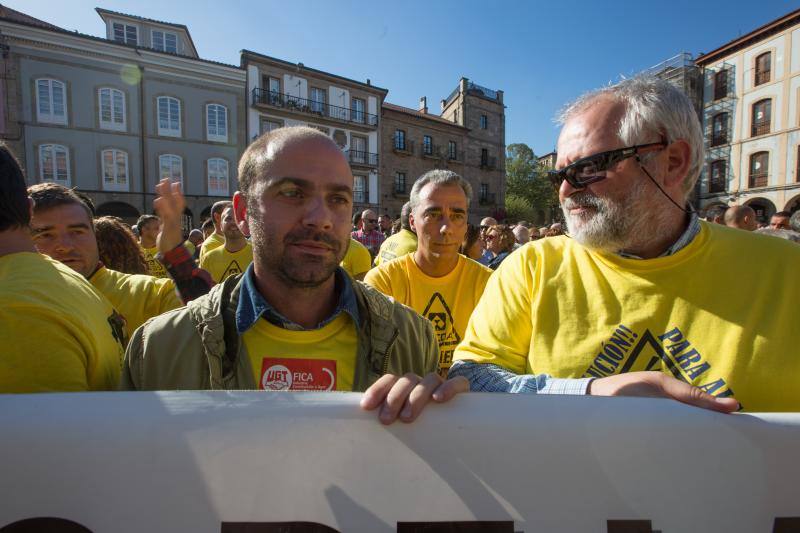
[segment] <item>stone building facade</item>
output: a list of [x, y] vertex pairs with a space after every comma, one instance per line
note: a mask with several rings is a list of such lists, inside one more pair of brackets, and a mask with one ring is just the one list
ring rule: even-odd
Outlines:
[[470, 221], [475, 222], [486, 216], [502, 217], [505, 191], [505, 116], [502, 91], [492, 91], [462, 78], [458, 86], [447, 99], [441, 101], [441, 115], [429, 113], [426, 97], [420, 100], [420, 107], [416, 110], [387, 103], [383, 106], [381, 179], [382, 189], [380, 211], [396, 218], [407, 199], [413, 182], [426, 171], [436, 168], [445, 168], [458, 173], [468, 180], [473, 188], [470, 210]]
[[760, 221], [766, 222], [774, 212], [783, 210], [792, 212], [800, 210], [800, 10], [796, 10], [699, 57], [696, 61], [704, 70], [703, 123], [706, 145], [706, 159], [698, 188], [701, 209], [717, 205], [747, 204], [754, 209]]
[[142, 213], [151, 213], [156, 184], [163, 176], [182, 183], [187, 199], [184, 228], [198, 225], [215, 201], [229, 198], [237, 188], [236, 173], [238, 159], [245, 142], [244, 102], [245, 72], [238, 67], [200, 59], [186, 26], [97, 9], [106, 27], [105, 38], [76, 33], [14, 15], [11, 11], [0, 12], [0, 28], [6, 68], [3, 131], [25, 167], [29, 183], [51, 181], [86, 192], [95, 202], [98, 214], [116, 215], [131, 223]]
[[388, 91], [372, 85], [369, 80], [361, 82], [307, 67], [301, 63], [296, 64], [249, 51], [242, 51], [241, 66], [247, 73], [247, 90], [248, 98], [247, 125], [248, 137], [251, 141], [264, 132], [284, 126], [307, 125], [320, 130], [329, 135], [346, 154], [354, 175], [354, 211], [379, 207], [379, 178], [381, 118], [379, 111]]

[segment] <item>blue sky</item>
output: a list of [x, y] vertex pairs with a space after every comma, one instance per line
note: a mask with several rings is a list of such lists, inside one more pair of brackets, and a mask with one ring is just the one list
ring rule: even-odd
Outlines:
[[56, 10], [52, 0], [6, 0], [3, 4], [68, 29], [104, 37], [104, 26], [93, 8], [103, 8], [187, 25], [201, 57], [238, 65], [240, 49], [247, 49], [359, 80], [371, 79], [372, 83], [389, 90], [388, 102], [417, 108], [419, 97], [427, 95], [429, 110], [439, 112], [439, 101], [449, 95], [462, 75], [488, 88], [504, 90], [507, 109], [506, 143], [526, 142], [538, 155], [553, 150], [558, 131], [552, 117], [564, 104], [585, 91], [648, 68], [680, 52], [705, 53], [799, 7], [796, 1], [777, 0], [609, 1], [597, 2], [561, 0], [555, 2], [439, 1], [424, 2], [263, 0], [256, 2], [109, 0], [103, 2], [63, 1]]

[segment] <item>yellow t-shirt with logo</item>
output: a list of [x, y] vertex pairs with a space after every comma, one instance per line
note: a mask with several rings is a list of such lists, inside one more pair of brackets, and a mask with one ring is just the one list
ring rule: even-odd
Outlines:
[[17, 393], [104, 390], [115, 390], [119, 382], [125, 336], [122, 319], [114, 310], [111, 304], [82, 277], [67, 266], [38, 253], [22, 252], [0, 257], [0, 344], [0, 393]]
[[159, 278], [167, 278], [168, 274], [166, 269], [162, 263], [156, 258], [158, 251], [157, 247], [148, 248], [142, 247], [145, 257], [150, 275]]
[[225, 244], [224, 236], [214, 232], [207, 238], [203, 241], [198, 259], [201, 261], [207, 253]]
[[749, 411], [800, 411], [800, 328], [797, 324], [797, 297], [800, 293], [800, 245], [702, 222], [700, 232], [690, 244], [671, 256], [642, 260], [624, 258], [615, 254], [594, 252], [565, 237], [542, 239], [526, 245], [505, 260], [491, 279], [471, 319], [464, 341], [457, 349], [455, 359], [498, 364], [516, 373], [546, 373], [559, 378], [602, 377], [630, 371], [659, 370], [696, 385], [715, 396], [733, 396]]
[[341, 313], [335, 319], [321, 329], [298, 331], [281, 328], [261, 319], [242, 335], [258, 388], [264, 390], [285, 390], [352, 391], [355, 375], [355, 367], [358, 339], [355, 325], [349, 314]]
[[408, 306], [433, 323], [440, 351], [440, 373], [445, 375], [452, 363], [453, 351], [463, 338], [470, 317], [493, 271], [482, 265], [462, 255], [458, 255], [458, 263], [454, 270], [445, 276], [436, 278], [427, 275], [421, 271], [414, 261], [414, 254], [407, 254], [392, 261], [384, 263], [369, 272], [364, 281], [383, 293]]
[[418, 244], [418, 239], [416, 234], [409, 230], [402, 229], [396, 234], [392, 235], [382, 243], [378, 253], [375, 258], [374, 265], [377, 266], [384, 262], [390, 261], [396, 258], [416, 251]]
[[361, 243], [354, 239], [350, 239], [350, 244], [346, 254], [340, 265], [353, 277], [364, 274], [371, 269], [371, 256], [368, 249]]
[[234, 253], [229, 252], [224, 246], [218, 247], [212, 250], [202, 257], [200, 261], [200, 267], [208, 271], [216, 283], [220, 283], [229, 277], [237, 275], [245, 271], [246, 269], [253, 260], [253, 254], [252, 245], [248, 242], [245, 247]]
[[89, 278], [90, 283], [111, 302], [114, 307], [124, 318], [126, 322], [125, 329], [129, 340], [134, 331], [148, 319], [183, 305], [177, 295], [174, 283], [171, 279], [161, 279], [150, 276], [128, 274], [101, 267]]

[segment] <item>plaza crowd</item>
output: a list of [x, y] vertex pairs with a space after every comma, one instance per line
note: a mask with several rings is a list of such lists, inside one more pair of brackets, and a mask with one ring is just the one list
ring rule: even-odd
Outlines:
[[260, 136], [247, 148], [239, 163], [239, 191], [228, 201], [214, 203], [209, 221], [185, 235], [180, 220], [186, 203], [178, 185], [160, 181], [153, 215], [144, 215], [131, 227], [115, 217], [96, 217], [90, 198], [53, 182], [28, 186], [13, 153], [3, 146], [0, 151], [0, 393], [132, 390], [330, 390], [363, 392], [362, 408], [377, 411], [380, 422], [413, 421], [429, 401], [442, 402], [467, 391], [513, 393], [664, 397], [716, 411], [800, 411], [800, 330], [793, 321], [800, 288], [800, 213], [778, 212], [762, 230], [749, 206], [710, 210], [703, 219], [687, 203], [703, 163], [703, 136], [693, 107], [682, 93], [665, 82], [641, 76], [584, 95], [562, 112], [556, 169], [549, 173], [560, 199], [565, 222], [537, 228], [522, 220], [508, 225], [485, 217], [477, 227], [468, 223], [472, 189], [469, 181], [449, 170], [433, 170], [418, 177], [397, 221], [368, 209], [353, 216], [353, 176], [345, 156], [325, 134], [305, 127], [281, 128]]

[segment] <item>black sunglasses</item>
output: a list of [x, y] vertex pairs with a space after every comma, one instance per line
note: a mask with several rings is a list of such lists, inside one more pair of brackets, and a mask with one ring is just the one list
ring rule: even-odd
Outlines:
[[658, 147], [664, 149], [668, 143], [663, 139], [659, 142], [639, 145], [607, 151], [582, 158], [559, 170], [554, 170], [547, 172], [551, 182], [558, 190], [565, 179], [573, 188], [579, 189], [584, 188], [588, 185], [606, 179], [605, 171], [624, 160], [636, 156], [646, 149]]

